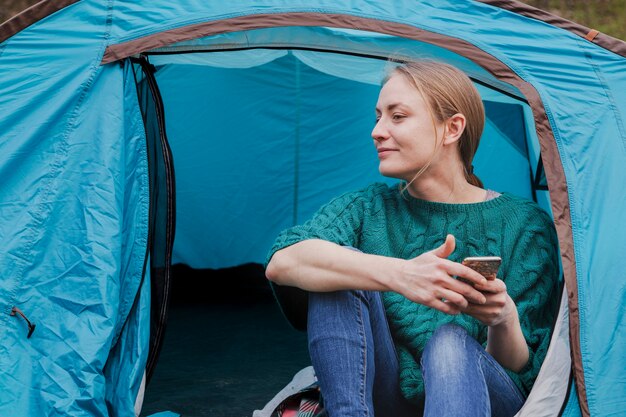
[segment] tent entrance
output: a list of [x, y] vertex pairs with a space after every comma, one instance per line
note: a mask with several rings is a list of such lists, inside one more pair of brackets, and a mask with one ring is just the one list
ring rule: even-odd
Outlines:
[[[218, 268], [263, 261], [275, 235], [285, 227], [301, 222], [332, 197], [377, 181], [394, 182], [380, 176], [370, 134], [373, 126], [373, 111], [381, 79], [390, 64], [377, 58], [297, 49], [256, 49], [248, 50], [147, 55], [162, 95], [168, 136], [176, 167], [177, 233], [172, 260], [199, 268]], [[475, 170], [488, 187], [534, 199], [549, 210], [548, 195], [535, 177], [539, 170], [539, 147], [529, 104], [497, 86], [486, 87], [482, 76], [477, 86], [484, 99], [487, 116], [486, 128], [475, 161]], [[226, 240], [214, 238], [227, 235]]]
[[[264, 262], [266, 253], [280, 230], [305, 220], [323, 204], [341, 193], [357, 189], [376, 181], [395, 182], [379, 175], [370, 135], [380, 80], [390, 64], [372, 55], [283, 47], [211, 51], [187, 49], [153, 51], [140, 58], [162, 97], [165, 128], [153, 128], [154, 132], [166, 133], [176, 169], [176, 241], [172, 249], [173, 285], [185, 276], [197, 277], [187, 283], [192, 292], [223, 294], [234, 302], [220, 312], [225, 316], [241, 295], [236, 289], [221, 291], [216, 285], [226, 279], [229, 284], [244, 282], [250, 276], [236, 273], [226, 278], [216, 278], [220, 271], [252, 263], [257, 268]], [[518, 91], [498, 83], [491, 88], [487, 78], [474, 71], [471, 75], [483, 97], [488, 118], [480, 149], [475, 160], [475, 170], [488, 188], [533, 198], [549, 210], [548, 194], [538, 186], [539, 148], [530, 107]], [[185, 302], [173, 310], [174, 319], [198, 329], [204, 329], [211, 317], [197, 311], [185, 315]], [[259, 322], [264, 306], [244, 319], [259, 329], [268, 324]], [[264, 300], [262, 274], [257, 276], [258, 303]], [[270, 398], [261, 398], [254, 408], [259, 408]], [[164, 294], [160, 305], [163, 310], [168, 297]], [[141, 76], [137, 85], [150, 85]], [[220, 304], [214, 299], [207, 304], [215, 306]], [[169, 330], [178, 339], [177, 330]]]

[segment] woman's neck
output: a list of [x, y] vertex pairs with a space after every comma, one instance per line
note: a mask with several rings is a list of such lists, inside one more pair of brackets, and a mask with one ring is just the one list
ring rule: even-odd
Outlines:
[[455, 176], [446, 177], [434, 175], [428, 172], [426, 172], [410, 184], [407, 190], [411, 196], [424, 200], [436, 202], [453, 203], [472, 203], [484, 201], [486, 197], [486, 190], [471, 184], [463, 177]]
[[486, 190], [469, 183], [465, 175], [465, 169], [460, 157], [458, 147], [456, 143], [442, 146], [438, 151], [435, 158], [431, 162], [426, 170], [419, 176], [409, 183], [407, 190], [411, 196], [428, 201], [448, 203], [454, 204], [473, 203], [484, 201], [487, 195]]

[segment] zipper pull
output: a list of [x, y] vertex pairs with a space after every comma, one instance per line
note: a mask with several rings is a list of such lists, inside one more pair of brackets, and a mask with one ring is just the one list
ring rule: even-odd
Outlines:
[[11, 311], [10, 315], [14, 317], [17, 313], [18, 314], [26, 321], [29, 331], [28, 332], [27, 338], [30, 338], [35, 329], [35, 324], [31, 323], [31, 322], [20, 309], [14, 306]]

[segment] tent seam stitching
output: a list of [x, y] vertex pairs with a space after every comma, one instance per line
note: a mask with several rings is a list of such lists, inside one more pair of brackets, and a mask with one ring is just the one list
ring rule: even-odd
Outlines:
[[[42, 227], [50, 217], [47, 215], [53, 206], [47, 203], [59, 188], [53, 187], [54, 182], [58, 180], [58, 176], [68, 155], [68, 140], [78, 118], [78, 114], [100, 67], [99, 63], [106, 49], [107, 35], [111, 27], [110, 18], [112, 7], [109, 0], [109, 15], [106, 21], [105, 38], [101, 45], [99, 53], [94, 55], [95, 58], [89, 66], [91, 73], [84, 84], [63, 133], [58, 141], [59, 146], [55, 152], [56, 158], [50, 165], [51, 169], [46, 177], [46, 181], [40, 188], [46, 191], [40, 195], [38, 206], [31, 213], [32, 218], [31, 225], [28, 229], [31, 233], [30, 238], [25, 240], [24, 250], [20, 251], [22, 255], [16, 263], [16, 270], [13, 290], [7, 291], [9, 296], [7, 306], [15, 303], [20, 287], [19, 283], [23, 281], [25, 268], [30, 264], [27, 260], [32, 259], [31, 255], [36, 242], [40, 239], [43, 232], [46, 228]], [[5, 322], [9, 316], [2, 315]]]
[[[584, 316], [585, 314], [583, 310], [585, 303], [581, 302], [581, 295], [584, 295], [584, 291], [581, 291], [580, 283], [577, 279], [578, 294], [579, 334], [579, 341], [581, 353], [581, 362], [584, 378], [584, 382], [587, 404], [590, 414], [594, 416], [595, 400], [591, 398], [591, 394], [596, 388], [593, 382], [588, 379], [586, 369], [589, 363], [581, 352], [590, 352], [587, 340], [587, 334], [583, 339], [583, 328], [582, 323], [585, 323]], [[579, 42], [585, 58], [593, 70], [600, 84], [608, 102], [613, 115], [615, 118], [621, 138], [622, 145], [622, 149], [626, 151], [626, 144], [625, 140], [626, 136], [622, 120], [618, 113], [613, 96], [606, 87], [606, 83], [604, 78], [598, 70], [598, 66], [593, 60], [593, 58], [587, 49], [589, 42], [585, 42], [584, 38], [580, 38]], [[575, 251], [577, 260], [579, 257], [577, 251]], [[570, 216], [572, 216], [572, 210], [570, 210]]]

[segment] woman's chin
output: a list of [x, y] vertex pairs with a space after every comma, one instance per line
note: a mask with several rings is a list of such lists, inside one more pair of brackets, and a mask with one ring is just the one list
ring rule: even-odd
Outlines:
[[388, 167], [383, 166], [383, 164], [379, 164], [379, 171], [381, 175], [386, 177], [399, 179], [401, 180], [405, 179], [406, 173], [404, 173], [396, 169], [395, 169]]

